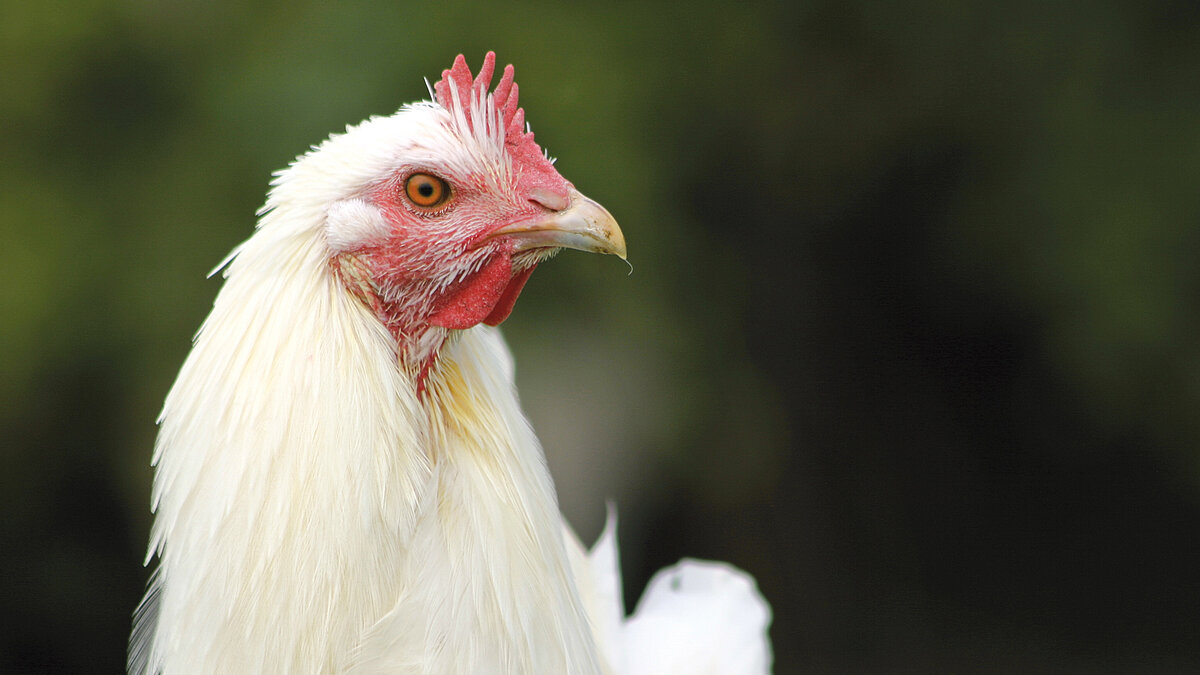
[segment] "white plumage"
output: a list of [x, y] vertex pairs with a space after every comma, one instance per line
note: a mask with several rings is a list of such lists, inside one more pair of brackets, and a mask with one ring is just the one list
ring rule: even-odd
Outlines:
[[[466, 90], [446, 71], [451, 100], [410, 105], [389, 118], [373, 118], [314, 149], [277, 177], [256, 232], [224, 264], [224, 284], [164, 405], [155, 453], [154, 521], [148, 558], [160, 559], [131, 637], [130, 670], [137, 673], [763, 673], [770, 669], [769, 610], [747, 575], [723, 565], [686, 562], [656, 578], [631, 620], [623, 618], [613, 520], [590, 558], [562, 520], [540, 446], [520, 409], [513, 383], [513, 362], [492, 319], [502, 319], [532, 266], [562, 246], [624, 254], [619, 229], [595, 229], [607, 213], [526, 155], [533, 138], [514, 131], [515, 87], [508, 98], [509, 68], [494, 97], [487, 93], [491, 54], [480, 77]], [[399, 210], [393, 184], [416, 170], [444, 177], [453, 201], [441, 211]], [[492, 293], [481, 281], [498, 255], [513, 270]], [[478, 313], [471, 328], [456, 327]]]

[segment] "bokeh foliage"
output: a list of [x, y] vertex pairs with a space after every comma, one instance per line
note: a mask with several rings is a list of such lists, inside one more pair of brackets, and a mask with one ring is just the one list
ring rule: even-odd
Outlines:
[[506, 329], [517, 359], [523, 399], [547, 447], [566, 511], [587, 539], [598, 530], [604, 497], [619, 498], [630, 600], [653, 569], [685, 555], [728, 559], [752, 571], [776, 609], [777, 672], [1185, 671], [1200, 668], [1200, 415], [1200, 271], [1200, 5], [1184, 2], [989, 3], [875, 2], [508, 3], [76, 1], [72, 3], [0, 2], [0, 462], [1, 612], [0, 671], [113, 672], [121, 666], [129, 614], [141, 593], [154, 415], [219, 284], [203, 275], [250, 231], [270, 173], [334, 130], [427, 95], [421, 77], [435, 78], [459, 51], [475, 66], [488, 48], [515, 65], [529, 119], [567, 177], [618, 215], [629, 240], [633, 275], [611, 260], [568, 253], [539, 270]]

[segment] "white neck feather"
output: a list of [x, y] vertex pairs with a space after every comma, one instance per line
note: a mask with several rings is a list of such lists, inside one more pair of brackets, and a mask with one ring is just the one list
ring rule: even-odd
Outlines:
[[150, 546], [161, 562], [135, 626], [130, 668], [137, 672], [247, 672], [598, 673], [598, 657], [565, 555], [560, 517], [541, 449], [519, 409], [512, 383], [511, 360], [497, 330], [481, 327], [462, 332], [445, 344], [425, 400], [418, 398], [411, 378], [397, 364], [394, 339], [367, 309], [328, 273], [328, 249], [307, 223], [320, 222], [320, 214], [276, 211], [239, 251], [226, 272], [227, 279], [164, 406], [155, 454], [155, 520]]

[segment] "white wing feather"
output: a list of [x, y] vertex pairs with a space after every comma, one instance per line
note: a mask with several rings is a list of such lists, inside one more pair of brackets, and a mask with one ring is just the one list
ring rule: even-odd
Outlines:
[[763, 675], [771, 672], [773, 657], [768, 631], [772, 616], [771, 609], [750, 575], [727, 563], [686, 559], [654, 575], [632, 615], [625, 618], [616, 530], [616, 510], [610, 505], [606, 527], [585, 562], [572, 560], [599, 647], [612, 672], [619, 675]]

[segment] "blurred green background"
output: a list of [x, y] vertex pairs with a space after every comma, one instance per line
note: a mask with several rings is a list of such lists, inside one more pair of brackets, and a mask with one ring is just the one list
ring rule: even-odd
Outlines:
[[251, 230], [271, 172], [343, 126], [416, 100], [460, 51], [474, 68], [488, 48], [515, 65], [528, 118], [565, 176], [616, 214], [628, 238], [633, 274], [613, 259], [567, 253], [538, 271], [505, 329], [516, 356], [523, 400], [546, 446], [566, 513], [588, 541], [599, 531], [605, 498], [617, 499], [630, 603], [653, 570], [684, 555], [729, 560], [753, 573], [775, 610], [776, 673], [1200, 672], [1200, 188], [1200, 4], [1189, 2], [789, 2], [425, 3], [82, 0], [66, 3], [2, 0], [0, 17], [0, 672], [119, 672], [131, 613], [143, 590], [154, 417], [220, 282], [204, 275]]

